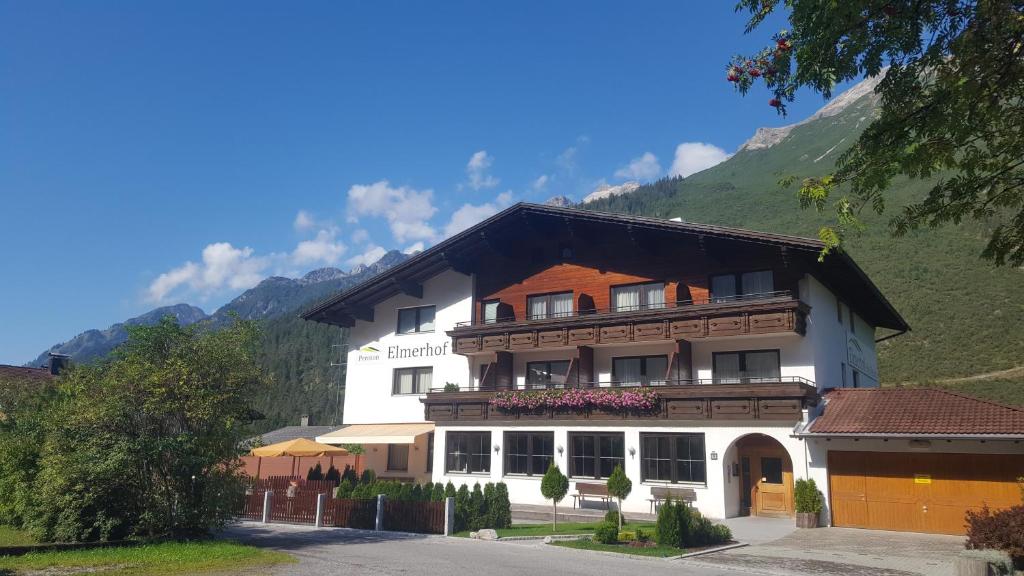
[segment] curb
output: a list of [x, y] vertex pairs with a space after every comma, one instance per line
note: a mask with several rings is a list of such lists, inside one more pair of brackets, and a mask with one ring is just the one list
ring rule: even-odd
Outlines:
[[497, 540], [502, 542], [525, 541], [562, 541], [577, 540], [583, 538], [588, 538], [593, 536], [593, 534], [586, 533], [588, 534], [566, 535], [529, 536], [516, 536], [502, 537]]
[[734, 549], [748, 546], [747, 543], [738, 542], [731, 544], [697, 551], [667, 558], [671, 560], [686, 559]]

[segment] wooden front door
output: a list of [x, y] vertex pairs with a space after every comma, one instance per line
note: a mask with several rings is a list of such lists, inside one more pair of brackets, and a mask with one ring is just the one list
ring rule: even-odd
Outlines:
[[994, 510], [1020, 504], [1020, 493], [1016, 478], [1024, 474], [1024, 455], [830, 451], [828, 457], [829, 483], [833, 525], [850, 527], [934, 533], [961, 534], [965, 532], [965, 515], [968, 510], [980, 510], [985, 504]]
[[742, 490], [749, 490], [748, 494], [741, 495], [741, 503], [749, 502], [750, 514], [757, 516], [769, 516], [784, 517], [793, 515], [793, 480], [792, 463], [785, 449], [772, 438], [758, 436], [745, 438], [738, 443], [738, 453], [745, 469], [749, 466], [749, 481], [741, 482]]

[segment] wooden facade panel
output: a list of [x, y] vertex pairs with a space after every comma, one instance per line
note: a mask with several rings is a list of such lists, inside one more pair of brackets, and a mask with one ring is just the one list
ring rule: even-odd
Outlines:
[[444, 421], [453, 420], [454, 409], [452, 404], [427, 404], [426, 419], [429, 421]]
[[713, 400], [711, 403], [711, 410], [712, 418], [717, 419], [751, 419], [755, 417], [755, 412], [754, 401], [750, 399], [736, 399], [734, 400]]
[[507, 343], [508, 341], [505, 334], [498, 334], [496, 335], [487, 335], [482, 337], [482, 341], [481, 348], [484, 350], [501, 350], [507, 348]]
[[455, 349], [456, 353], [471, 353], [480, 351], [480, 340], [476, 337], [463, 337], [459, 338], [455, 338]]
[[597, 343], [597, 330], [593, 327], [586, 327], [582, 328], [568, 329], [568, 345], [580, 345], [593, 344]]
[[673, 339], [694, 338], [704, 337], [705, 333], [705, 320], [701, 318], [690, 319], [674, 321], [670, 322], [670, 335]]
[[800, 401], [791, 399], [760, 399], [758, 402], [758, 418], [763, 419], [794, 420], [800, 417], [802, 410], [802, 404]]
[[743, 316], [726, 316], [722, 317], [709, 318], [707, 321], [707, 332], [709, 336], [722, 336], [743, 334], [745, 331]]
[[539, 331], [537, 335], [537, 343], [539, 347], [551, 347], [564, 346], [566, 343], [566, 331], [560, 328], [559, 330]]
[[622, 325], [618, 325], [602, 327], [599, 329], [600, 339], [600, 343], [612, 343], [629, 342], [631, 339], [631, 325], [627, 324]]
[[749, 332], [753, 334], [772, 333], [792, 329], [792, 314], [788, 312], [777, 312], [779, 313], [751, 314], [749, 317]]
[[662, 340], [666, 338], [666, 322], [662, 321], [657, 322], [643, 323], [636, 323], [633, 328], [634, 341], [645, 341]]
[[666, 401], [666, 408], [667, 418], [672, 419], [681, 419], [685, 420], [694, 419], [703, 419], [707, 417], [707, 401], [700, 399], [693, 400], [670, 400]]
[[527, 349], [536, 347], [537, 342], [536, 337], [536, 333], [531, 331], [532, 332], [514, 333], [509, 336], [509, 349]]
[[462, 420], [481, 420], [486, 419], [488, 404], [471, 403], [473, 404], [458, 404], [458, 414], [457, 419]]

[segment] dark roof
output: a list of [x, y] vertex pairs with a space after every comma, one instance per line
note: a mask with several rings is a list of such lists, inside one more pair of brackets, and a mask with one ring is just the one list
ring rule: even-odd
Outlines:
[[815, 434], [857, 435], [982, 436], [1024, 436], [1024, 409], [999, 404], [938, 389], [894, 389], [841, 389], [830, 392], [825, 396], [824, 411], [808, 426], [808, 433]]
[[292, 426], [287, 426], [271, 431], [262, 434], [249, 439], [250, 443], [258, 441], [263, 445], [269, 445], [296, 439], [300, 438], [304, 438], [315, 441], [316, 437], [335, 431], [344, 426], [338, 425], [318, 425], [304, 426], [294, 425]]
[[7, 365], [0, 364], [0, 380], [49, 380], [54, 377], [47, 368], [35, 368]]
[[359, 313], [388, 298], [407, 290], [409, 284], [419, 284], [450, 267], [467, 273], [483, 250], [500, 242], [496, 235], [520, 233], [512, 242], [521, 241], [521, 230], [532, 225], [573, 227], [579, 225], [622, 227], [631, 233], [648, 231], [682, 235], [702, 241], [707, 238], [782, 248], [794, 260], [800, 259], [819, 280], [845, 300], [863, 317], [875, 326], [907, 331], [910, 327], [866, 275], [846, 253], [836, 249], [820, 263], [817, 259], [825, 245], [817, 239], [655, 218], [524, 203], [519, 203], [451, 237], [362, 283], [314, 305], [301, 315], [304, 319], [350, 326]]

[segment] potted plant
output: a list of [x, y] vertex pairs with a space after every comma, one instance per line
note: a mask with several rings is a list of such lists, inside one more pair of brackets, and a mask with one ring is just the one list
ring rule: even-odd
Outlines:
[[795, 484], [795, 492], [794, 496], [796, 509], [796, 525], [800, 528], [814, 528], [818, 527], [820, 513], [823, 507], [823, 498], [813, 479], [798, 479]]

